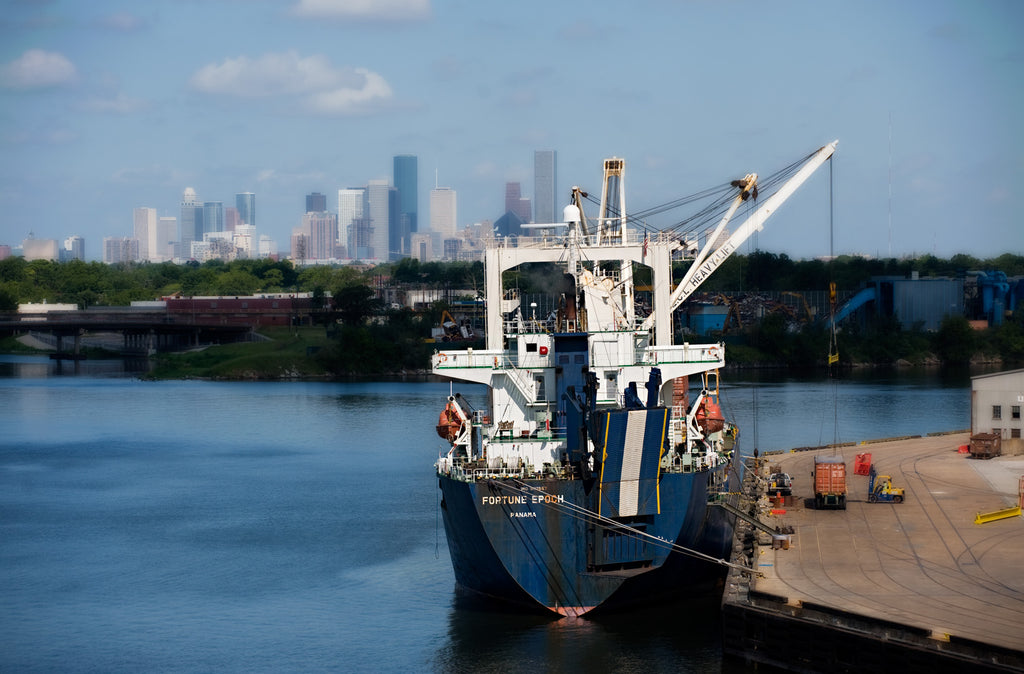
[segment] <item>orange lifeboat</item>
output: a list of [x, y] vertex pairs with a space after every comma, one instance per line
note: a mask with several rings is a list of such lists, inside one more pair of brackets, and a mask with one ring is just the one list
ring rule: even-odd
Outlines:
[[724, 418], [720, 406], [716, 403], [705, 397], [695, 415], [695, 420], [699, 428], [706, 434], [721, 431], [724, 427]]
[[438, 435], [443, 439], [453, 443], [458, 436], [462, 427], [462, 421], [451, 403], [450, 402], [440, 414], [438, 424], [436, 428]]

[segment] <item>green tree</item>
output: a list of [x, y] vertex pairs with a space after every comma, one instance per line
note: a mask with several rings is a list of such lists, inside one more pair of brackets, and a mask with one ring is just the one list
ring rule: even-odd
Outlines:
[[347, 325], [359, 325], [369, 316], [380, 310], [380, 301], [375, 298], [373, 290], [369, 286], [359, 285], [351, 285], [339, 289], [334, 295], [334, 306], [342, 321]]
[[960, 365], [968, 364], [976, 349], [977, 337], [966, 318], [962, 316], [947, 316], [942, 321], [934, 339], [934, 351], [944, 363]]
[[0, 312], [10, 312], [17, 311], [19, 302], [15, 294], [8, 289], [4, 284], [0, 284]]
[[220, 295], [233, 296], [246, 296], [251, 295], [257, 291], [262, 284], [259, 278], [248, 272], [242, 269], [232, 269], [218, 275], [214, 284], [215, 294]]

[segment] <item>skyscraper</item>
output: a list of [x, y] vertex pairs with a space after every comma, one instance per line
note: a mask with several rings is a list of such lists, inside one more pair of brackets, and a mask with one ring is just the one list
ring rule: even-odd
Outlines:
[[196, 193], [193, 188], [187, 187], [184, 192], [181, 204], [180, 227], [181, 257], [190, 257], [191, 241], [202, 241], [204, 229], [203, 222], [203, 206], [198, 200]]
[[302, 232], [307, 238], [307, 248], [305, 252], [305, 259], [316, 260], [325, 260], [334, 258], [338, 235], [337, 215], [324, 210], [316, 212], [309, 212], [303, 215], [302, 224]]
[[156, 245], [157, 247], [153, 259], [157, 261], [164, 261], [171, 260], [175, 255], [174, 246], [177, 233], [177, 218], [170, 216], [163, 216], [158, 218], [157, 225]]
[[535, 221], [539, 223], [553, 223], [561, 220], [561, 213], [557, 210], [556, 197], [557, 192], [556, 177], [556, 152], [552, 150], [537, 150], [534, 154], [534, 205]]
[[236, 208], [239, 213], [239, 217], [242, 223], [254, 226], [256, 226], [255, 217], [256, 217], [255, 194], [251, 192], [236, 193]]
[[399, 258], [401, 250], [401, 243], [397, 220], [398, 195], [397, 189], [389, 185], [387, 180], [371, 180], [365, 189], [364, 218], [369, 219], [370, 235], [370, 258], [384, 261]]
[[393, 158], [393, 183], [398, 192], [398, 217], [397, 222], [399, 230], [398, 235], [402, 244], [396, 249], [407, 255], [410, 250], [411, 234], [418, 231], [418, 161], [416, 155], [398, 155]]
[[139, 243], [137, 239], [125, 237], [105, 237], [103, 240], [103, 262], [109, 264], [114, 264], [134, 261], [139, 259]]
[[224, 210], [224, 231], [231, 232], [235, 231], [236, 227], [242, 224], [239, 212], [236, 207], [226, 207]]
[[214, 232], [224, 232], [224, 215], [223, 202], [217, 201], [212, 201], [203, 203], [203, 233]]
[[457, 227], [457, 202], [455, 190], [447, 187], [437, 187], [430, 192], [430, 229], [440, 235], [442, 239], [454, 237]]
[[517, 182], [507, 182], [505, 190], [505, 213], [511, 212], [516, 214], [520, 223], [529, 223], [532, 219], [532, 209], [530, 199], [521, 196], [521, 185]]
[[306, 195], [306, 213], [319, 213], [327, 210], [326, 203], [326, 196], [317, 192], [316, 192]]
[[84, 240], [81, 236], [73, 235], [66, 238], [63, 245], [63, 249], [60, 253], [61, 261], [78, 260], [85, 260], [84, 249]]
[[22, 241], [22, 255], [26, 261], [41, 260], [59, 261], [60, 257], [58, 241], [55, 239], [36, 239], [31, 232], [28, 238]]
[[338, 230], [339, 242], [345, 245], [348, 258], [369, 258], [365, 247], [369, 245], [365, 231], [361, 238], [356, 228], [363, 221], [365, 189], [360, 188], [338, 189]]
[[133, 236], [139, 243], [139, 259], [149, 261], [157, 250], [157, 212], [155, 208], [141, 207], [133, 209], [133, 221], [134, 225]]

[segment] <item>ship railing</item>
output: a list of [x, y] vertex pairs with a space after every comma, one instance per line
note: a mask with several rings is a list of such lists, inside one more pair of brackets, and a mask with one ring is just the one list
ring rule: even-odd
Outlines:
[[685, 343], [680, 345], [653, 346], [643, 347], [637, 350], [636, 355], [638, 363], [653, 365], [679, 363], [705, 363], [711, 368], [724, 366], [724, 351], [721, 344], [693, 344]]
[[[645, 241], [649, 244], [679, 243], [681, 251], [688, 252], [697, 245], [689, 236], [681, 238], [677, 233], [667, 232], [648, 232], [644, 233], [634, 230], [628, 230], [624, 241], [618, 236], [611, 236], [606, 232], [600, 235], [596, 234], [584, 235], [577, 233], [574, 239], [579, 246], [598, 246], [600, 240], [602, 245], [642, 245]], [[535, 236], [520, 236], [498, 237], [487, 242], [488, 247], [515, 248], [539, 248], [564, 247], [570, 236], [564, 223], [550, 223], [550, 228], [545, 228], [545, 223], [535, 223], [530, 225], [531, 230], [543, 233]]]
[[505, 444], [529, 442], [537, 442], [558, 441], [566, 438], [566, 431], [565, 427], [552, 427], [548, 428], [538, 428], [535, 430], [529, 430], [523, 429], [518, 431], [514, 429], [504, 430], [495, 430], [488, 437], [488, 442], [492, 444]]
[[[536, 334], [550, 334], [556, 332], [556, 321], [545, 319], [531, 320], [505, 319], [502, 326], [503, 333], [510, 336]], [[610, 333], [634, 333], [642, 331], [643, 317], [638, 317], [632, 321], [628, 321], [622, 318], [618, 318], [613, 330], [588, 330], [593, 334], [605, 332]], [[642, 334], [647, 334], [645, 330]]]
[[471, 348], [464, 350], [440, 351], [434, 354], [432, 358], [432, 364], [435, 369], [458, 368], [476, 368], [497, 369], [506, 366], [506, 359], [504, 351], [494, 350], [475, 350]]

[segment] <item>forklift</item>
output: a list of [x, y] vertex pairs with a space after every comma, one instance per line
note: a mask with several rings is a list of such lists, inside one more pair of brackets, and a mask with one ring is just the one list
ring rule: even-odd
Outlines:
[[869, 487], [868, 502], [872, 503], [881, 502], [902, 503], [904, 500], [904, 489], [892, 486], [891, 480], [891, 476], [885, 475], [878, 475], [874, 467], [875, 466], [871, 466], [869, 476]]

